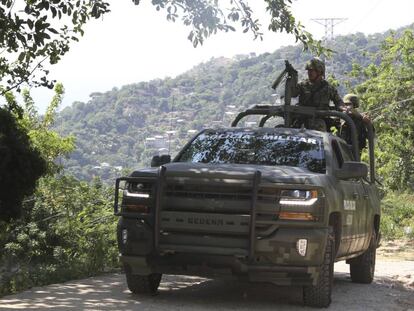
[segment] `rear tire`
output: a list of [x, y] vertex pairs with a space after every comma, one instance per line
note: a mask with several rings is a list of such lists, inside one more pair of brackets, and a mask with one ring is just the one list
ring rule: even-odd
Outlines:
[[376, 250], [377, 244], [376, 233], [374, 229], [371, 239], [369, 247], [363, 254], [355, 258], [350, 260], [350, 273], [352, 282], [359, 283], [368, 284], [372, 283], [374, 278], [376, 255]]
[[335, 251], [335, 240], [332, 228], [330, 230], [324, 255], [324, 259], [316, 285], [304, 286], [303, 289], [303, 301], [306, 306], [317, 307], [321, 308], [330, 306], [331, 300], [331, 296], [333, 284], [334, 265]]
[[130, 291], [135, 294], [155, 294], [157, 291], [161, 280], [162, 274], [158, 273], [154, 273], [144, 276], [140, 275], [132, 274], [131, 269], [127, 266], [125, 266], [125, 272], [127, 284]]

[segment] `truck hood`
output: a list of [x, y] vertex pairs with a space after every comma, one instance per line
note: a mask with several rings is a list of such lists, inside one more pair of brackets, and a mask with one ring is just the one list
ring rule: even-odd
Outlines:
[[[314, 173], [303, 168], [286, 166], [272, 166], [237, 164], [209, 164], [197, 163], [177, 162], [175, 163], [170, 163], [165, 165], [167, 174], [180, 175], [187, 175], [216, 178], [230, 178], [233, 176], [238, 176], [247, 178], [252, 175], [257, 171], [261, 171], [261, 178], [262, 182], [300, 184], [315, 184], [321, 178], [326, 178], [326, 174]], [[158, 168], [149, 168], [138, 170], [132, 173], [131, 177], [144, 176], [152, 176], [158, 172]]]

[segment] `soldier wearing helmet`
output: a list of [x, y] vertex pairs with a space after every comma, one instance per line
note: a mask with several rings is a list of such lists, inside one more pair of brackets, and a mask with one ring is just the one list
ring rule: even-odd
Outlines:
[[295, 82], [291, 92], [293, 97], [299, 96], [299, 106], [315, 107], [321, 110], [329, 110], [330, 101], [332, 101], [335, 106], [336, 110], [341, 110], [343, 103], [336, 89], [325, 80], [325, 64], [320, 58], [314, 57], [307, 63], [305, 68], [308, 74], [308, 79], [299, 83]]
[[[367, 129], [365, 123], [369, 121], [369, 118], [365, 115], [360, 113], [357, 109], [359, 107], [360, 103], [359, 97], [355, 94], [350, 93], [345, 95], [343, 99], [344, 105], [342, 110], [350, 116], [354, 122], [357, 131], [359, 148], [360, 148], [360, 154], [362, 151], [362, 149], [366, 147], [366, 142], [368, 134], [367, 133]], [[340, 136], [344, 139], [350, 144], [352, 140], [351, 137], [351, 133], [349, 128], [346, 124], [342, 124], [340, 134]]]
[[359, 108], [359, 98], [356, 94], [348, 93], [350, 94], [346, 94], [343, 99], [344, 105], [349, 109]]

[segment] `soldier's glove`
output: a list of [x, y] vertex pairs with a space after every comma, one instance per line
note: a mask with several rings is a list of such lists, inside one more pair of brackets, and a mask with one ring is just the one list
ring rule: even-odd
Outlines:
[[293, 78], [294, 80], [294, 84], [298, 83], [297, 82], [298, 73], [297, 72], [290, 63], [286, 60], [285, 63], [285, 68], [272, 84], [272, 88], [275, 89], [278, 87], [281, 82], [286, 76], [289, 78]]
[[298, 72], [294, 68], [289, 62], [287, 59], [285, 62], [285, 68], [286, 72], [288, 72], [291, 76], [296, 75], [297, 77]]

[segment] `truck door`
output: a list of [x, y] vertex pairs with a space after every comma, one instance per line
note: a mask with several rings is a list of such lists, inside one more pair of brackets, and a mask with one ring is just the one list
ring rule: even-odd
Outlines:
[[[360, 227], [359, 218], [357, 214], [360, 203], [360, 191], [358, 184], [355, 180], [342, 180], [338, 179], [337, 181], [339, 190], [341, 194], [340, 201], [341, 199], [341, 222], [342, 226], [341, 243], [340, 247], [338, 251], [338, 256], [347, 254], [357, 252], [359, 248], [359, 238]], [[334, 159], [334, 167], [341, 168], [344, 162], [352, 160], [347, 152], [341, 149], [340, 142], [333, 138], [332, 143], [332, 147]]]
[[362, 180], [362, 184], [364, 189], [365, 215], [365, 239], [363, 249], [367, 249], [369, 245], [370, 241], [370, 231], [371, 233], [373, 227], [374, 211], [373, 205], [370, 202], [369, 198], [374, 196], [373, 195], [374, 190], [375, 192], [373, 185], [366, 180]]
[[[370, 227], [368, 229], [368, 206], [367, 202], [368, 194], [367, 189], [362, 178], [357, 179], [350, 179], [348, 182], [352, 184], [353, 191], [350, 197], [347, 198], [344, 202], [344, 210], [347, 216], [347, 221], [353, 233], [352, 244], [350, 248], [350, 252], [356, 252], [365, 249], [369, 238]], [[349, 145], [341, 141], [337, 141], [344, 161], [355, 161], [353, 154]]]

